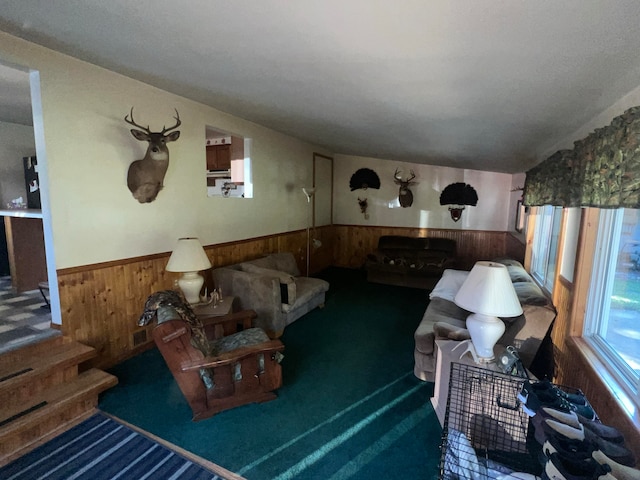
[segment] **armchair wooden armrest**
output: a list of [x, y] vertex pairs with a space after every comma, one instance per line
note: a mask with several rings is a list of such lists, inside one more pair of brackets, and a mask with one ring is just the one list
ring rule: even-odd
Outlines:
[[185, 372], [195, 370], [202, 368], [212, 368], [232, 364], [237, 362], [244, 358], [256, 355], [262, 353], [280, 351], [284, 350], [284, 346], [281, 341], [277, 339], [255, 345], [241, 347], [229, 352], [226, 352], [216, 356], [211, 356], [198, 360], [189, 361], [181, 363], [181, 371]]
[[[198, 321], [190, 325], [174, 312], [168, 311], [168, 319], [164, 318], [153, 330], [154, 340], [175, 380], [192, 410], [194, 421], [201, 420], [224, 410], [249, 403], [269, 401], [276, 398], [274, 391], [282, 385], [282, 374], [279, 351], [284, 350], [284, 345], [278, 340], [268, 340], [252, 345], [245, 345], [219, 355], [204, 357], [202, 352], [191, 343], [193, 331], [197, 334], [199, 343], [208, 340], [215, 340], [252, 327], [252, 321], [256, 316], [256, 312], [248, 310], [222, 316], [198, 317]], [[203, 340], [202, 330], [205, 330], [207, 339]], [[203, 329], [199, 323], [205, 324]]]

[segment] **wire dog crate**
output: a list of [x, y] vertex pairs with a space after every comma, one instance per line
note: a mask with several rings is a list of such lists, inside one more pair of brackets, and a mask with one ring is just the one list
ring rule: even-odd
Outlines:
[[443, 427], [440, 466], [440, 478], [450, 480], [461, 478], [488, 479], [495, 478], [501, 473], [516, 471], [540, 475], [541, 468], [537, 458], [540, 447], [534, 439], [528, 416], [521, 408], [517, 395], [521, 390], [526, 379], [521, 377], [509, 375], [476, 366], [452, 363], [449, 386], [449, 393]]

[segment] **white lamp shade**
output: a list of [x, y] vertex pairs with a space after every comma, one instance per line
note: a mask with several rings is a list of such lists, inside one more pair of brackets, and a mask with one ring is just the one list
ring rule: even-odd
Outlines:
[[212, 266], [202, 246], [197, 238], [180, 238], [167, 263], [166, 270], [172, 272], [195, 272], [208, 269]]
[[500, 263], [481, 261], [475, 264], [454, 298], [454, 303], [460, 307], [471, 312], [484, 315], [499, 317], [514, 317], [523, 314], [522, 308], [512, 283], [507, 267]]
[[454, 304], [473, 313], [466, 318], [466, 323], [476, 355], [476, 363], [486, 363], [492, 361], [494, 357], [494, 346], [503, 334], [505, 330], [505, 324], [497, 317], [514, 317], [522, 314], [522, 309], [506, 266], [498, 263], [482, 261], [476, 263], [458, 291], [454, 299]]

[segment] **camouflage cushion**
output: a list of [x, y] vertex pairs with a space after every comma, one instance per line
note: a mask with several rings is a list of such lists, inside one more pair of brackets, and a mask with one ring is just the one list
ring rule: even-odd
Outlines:
[[210, 342], [210, 349], [211, 355], [218, 355], [227, 352], [229, 352], [244, 346], [254, 345], [269, 341], [268, 335], [260, 328], [249, 328], [249, 329], [229, 335], [220, 339]]

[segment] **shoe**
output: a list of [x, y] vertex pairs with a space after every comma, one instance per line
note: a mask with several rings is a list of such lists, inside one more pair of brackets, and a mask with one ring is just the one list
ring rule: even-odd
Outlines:
[[571, 426], [557, 422], [551, 419], [545, 419], [542, 415], [537, 415], [531, 418], [531, 423], [534, 428], [534, 438], [541, 446], [547, 441], [549, 437], [559, 437], [568, 440], [583, 442], [585, 441], [584, 427], [581, 425], [575, 428]]
[[522, 392], [518, 394], [518, 398], [522, 403], [522, 408], [525, 413], [531, 417], [535, 416], [537, 411], [543, 407], [552, 408], [559, 411], [568, 412], [572, 411], [580, 415], [589, 420], [595, 420], [596, 416], [595, 412], [589, 404], [575, 404], [563, 397], [548, 391], [542, 391], [538, 392], [528, 391], [525, 402], [521, 399], [526, 398]]
[[611, 469], [612, 475], [619, 480], [640, 480], [640, 470], [635, 469], [618, 463], [608, 457], [600, 450], [596, 450], [592, 452], [592, 456], [596, 461], [602, 465], [608, 465]]
[[536, 439], [539, 443], [544, 444], [548, 438], [559, 435], [567, 439], [585, 443], [584, 449], [596, 450], [600, 450], [609, 458], [623, 465], [631, 467], [635, 466], [635, 458], [632, 452], [622, 445], [609, 442], [599, 437], [589, 430], [580, 425], [580, 428], [575, 428], [565, 424], [550, 419], [546, 419], [538, 424], [543, 428], [536, 427], [534, 434]]
[[552, 454], [556, 454], [564, 460], [571, 461], [587, 461], [592, 458], [593, 446], [586, 442], [568, 439], [558, 435], [548, 435], [538, 454], [538, 460], [541, 466], [544, 468], [549, 458]]
[[564, 460], [556, 453], [552, 453], [546, 463], [542, 476], [542, 480], [617, 480], [611, 473], [611, 468], [606, 465], [602, 465], [593, 459], [574, 461]]
[[525, 381], [521, 390], [517, 397], [522, 401], [520, 402], [526, 403], [529, 395], [532, 393], [537, 394], [546, 393], [558, 396], [576, 405], [587, 405], [588, 403], [584, 394], [581, 392], [574, 394], [566, 392], [555, 385], [546, 379], [532, 384], [529, 380]]
[[546, 419], [553, 419], [579, 429], [580, 424], [587, 428], [600, 437], [610, 442], [620, 444], [624, 443], [624, 435], [615, 428], [594, 420], [590, 420], [580, 415], [573, 411], [564, 412], [547, 407], [542, 407], [537, 413]]

